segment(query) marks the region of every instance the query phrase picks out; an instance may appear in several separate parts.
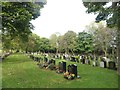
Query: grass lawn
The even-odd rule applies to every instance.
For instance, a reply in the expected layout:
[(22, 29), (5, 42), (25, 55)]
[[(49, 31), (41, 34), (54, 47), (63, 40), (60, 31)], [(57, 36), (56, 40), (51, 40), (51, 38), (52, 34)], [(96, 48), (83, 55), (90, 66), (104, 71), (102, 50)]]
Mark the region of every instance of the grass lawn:
[[(54, 71), (44, 69), (40, 69), (36, 64), (38, 63), (36, 62), (35, 62), (26, 56), (22, 54), (13, 54), (5, 59), (2, 64), (2, 87), (5, 88), (118, 88), (118, 76), (116, 71), (102, 68), (98, 67), (93, 67), (89, 65), (85, 65), (77, 63), (78, 73), (81, 77), (80, 79), (70, 80), (72, 81), (67, 80), (63, 78), (63, 74), (58, 74)], [(72, 62), (67, 62), (67, 65), (71, 63), (74, 63)], [(57, 64), (60, 61), (62, 60), (57, 60)]]

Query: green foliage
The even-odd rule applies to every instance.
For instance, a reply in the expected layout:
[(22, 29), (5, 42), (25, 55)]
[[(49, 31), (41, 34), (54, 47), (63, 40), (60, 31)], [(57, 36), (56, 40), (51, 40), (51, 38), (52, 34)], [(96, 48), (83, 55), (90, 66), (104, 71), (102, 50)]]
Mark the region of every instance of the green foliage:
[[(40, 4), (32, 2), (2, 2), (2, 12), (0, 12), (0, 17), (2, 17), (2, 36), (3, 44), (4, 48), (9, 49), (10, 49), (11, 43), (10, 45), (11, 41), (10, 43), (11, 40), (16, 41), (16, 37), (18, 41), (16, 42), (22, 41), (24, 43), (28, 41), (28, 37), (31, 32), (31, 30), (35, 27), (29, 22), (33, 19), (35, 19), (40, 16), (40, 9), (44, 6), (42, 5), (46, 4), (41, 2)], [(7, 40), (6, 38), (7, 35)]]
[[(112, 2), (110, 6), (106, 7), (108, 6), (104, 6), (108, 3), (106, 2), (85, 2), (83, 3), (86, 8), (87, 8), (87, 12), (90, 13), (95, 12), (93, 13), (98, 13), (97, 17), (96, 18), (96, 22), (99, 22), (103, 20), (106, 20), (108, 26), (111, 27), (117, 27), (117, 51), (118, 55), (117, 53), (118, 58), (118, 62), (120, 65), (120, 2), (119, 1), (117, 2)], [(120, 66), (119, 68), (118, 72), (119, 70), (119, 76), (120, 74)]]
[(93, 52), (93, 36), (85, 32), (80, 32), (78, 35), (77, 40), (77, 44), (76, 49), (79, 51), (77, 52), (84, 53), (89, 53)]
[[(87, 29), (86, 31), (91, 34), (93, 35), (94, 50), (95, 51), (97, 52), (95, 53), (99, 52), (99, 50), (104, 52), (104, 56), (108, 55), (108, 49), (112, 48), (113, 50), (116, 46), (116, 33), (117, 35), (116, 30), (117, 32), (116, 28), (112, 28), (112, 29), (105, 26), (105, 24), (101, 23), (92, 23), (88, 26), (87, 26), (86, 30)], [(113, 56), (114, 56), (114, 55), (112, 52)], [(115, 50), (114, 51), (115, 53)]]
[(68, 53), (69, 53), (70, 50), (73, 54), (73, 49), (75, 48), (76, 40), (75, 42), (76, 37), (76, 33), (72, 31), (69, 31), (65, 33), (63, 38), (64, 42), (64, 48), (67, 54)]
[(47, 52), (49, 52), (50, 47), (50, 43), (49, 39), (45, 38), (41, 38), (41, 40), (40, 51)]

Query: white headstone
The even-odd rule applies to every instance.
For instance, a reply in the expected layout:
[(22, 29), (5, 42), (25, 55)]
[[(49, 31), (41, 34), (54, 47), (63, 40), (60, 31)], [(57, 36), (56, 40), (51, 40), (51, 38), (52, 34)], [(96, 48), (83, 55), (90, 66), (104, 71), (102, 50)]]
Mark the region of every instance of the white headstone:
[(89, 60), (85, 60), (85, 63), (88, 64), (89, 64)]
[(93, 66), (96, 66), (96, 62), (94, 60), (93, 62)]
[(104, 62), (100, 62), (100, 67), (104, 68)]

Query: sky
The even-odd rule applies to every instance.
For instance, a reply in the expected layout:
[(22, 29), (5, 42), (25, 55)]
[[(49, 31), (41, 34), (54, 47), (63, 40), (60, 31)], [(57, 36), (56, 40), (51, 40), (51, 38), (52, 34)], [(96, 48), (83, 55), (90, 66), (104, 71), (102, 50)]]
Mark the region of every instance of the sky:
[(85, 28), (85, 26), (90, 24), (91, 22), (95, 21), (95, 19), (96, 15), (92, 14), (88, 14), (86, 13), (86, 9), (83, 5), (82, 0), (47, 0), (47, 4), (40, 10), (41, 16), (36, 19), (31, 21), (32, 23), (35, 27), (34, 31), (33, 29), (33, 33), (34, 33), (40, 36), (40, 37), (44, 37), (48, 38), (53, 34), (57, 32), (58, 32), (62, 35), (66, 33), (67, 31), (71, 30), (77, 33), (80, 32), (82, 32)]

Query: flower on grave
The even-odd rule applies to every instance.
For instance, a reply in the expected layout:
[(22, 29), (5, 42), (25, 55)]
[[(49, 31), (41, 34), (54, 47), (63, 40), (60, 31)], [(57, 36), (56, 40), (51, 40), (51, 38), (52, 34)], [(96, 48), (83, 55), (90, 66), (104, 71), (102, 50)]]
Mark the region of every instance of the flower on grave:
[(72, 74), (68, 72), (65, 72), (64, 74), (64, 78), (69, 79), (67, 80), (71, 80), (75, 78), (75, 74)]
[(64, 75), (65, 76), (69, 75), (69, 72), (65, 72)]
[(72, 77), (75, 77), (75, 74), (71, 74)]

